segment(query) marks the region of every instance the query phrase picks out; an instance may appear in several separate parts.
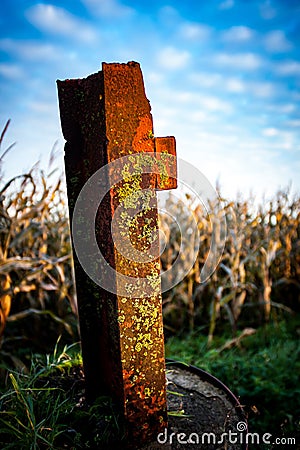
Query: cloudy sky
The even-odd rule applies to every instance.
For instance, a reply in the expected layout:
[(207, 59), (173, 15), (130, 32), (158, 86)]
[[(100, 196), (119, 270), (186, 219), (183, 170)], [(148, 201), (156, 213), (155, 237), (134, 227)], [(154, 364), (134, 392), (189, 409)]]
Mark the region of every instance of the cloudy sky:
[(57, 165), (63, 167), (63, 140), (60, 128), (57, 99), (56, 79), (82, 78), (101, 69), (101, 62), (125, 62), (133, 60), (140, 62), (143, 73), (147, 96), (151, 103), (154, 120), (154, 131), (157, 136), (176, 135), (178, 155), (198, 167), (214, 186), (218, 180), (224, 196), (232, 199), (239, 190), (246, 198), (251, 190), (259, 197), (265, 194), (270, 197), (279, 189), (291, 184), (294, 191), (300, 191), (300, 6), (299, 0), (200, 0), (196, 1), (79, 0), (39, 2), (32, 0), (2, 0), (0, 15), (0, 123), (1, 130), (9, 117), (11, 122), (2, 151), (11, 143), (16, 141), (16, 147), (6, 156), (4, 167), (7, 177), (29, 169), (39, 158), (44, 168), (55, 141), (59, 152)]

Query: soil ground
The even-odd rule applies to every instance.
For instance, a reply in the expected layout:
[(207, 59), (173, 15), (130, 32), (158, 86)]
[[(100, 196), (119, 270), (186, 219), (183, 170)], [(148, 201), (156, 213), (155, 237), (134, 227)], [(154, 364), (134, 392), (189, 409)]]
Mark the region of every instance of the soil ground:
[[(147, 446), (142, 450), (176, 450), (185, 449), (226, 450), (240, 450), (247, 447), (243, 444), (247, 430), (246, 420), (240, 406), (233, 403), (232, 399), (222, 390), (200, 376), (183, 368), (168, 366), (167, 374), (168, 384), (168, 407), (169, 413), (183, 411), (184, 416), (176, 415), (169, 415), (167, 431), (158, 437), (158, 441)], [(177, 396), (174, 392), (181, 394)]]
[[(241, 408), (227, 392), (207, 377), (193, 372), (187, 367), (168, 364), (167, 369), (167, 400), (169, 416), (168, 421), (168, 427), (162, 434), (158, 436), (157, 441), (144, 446), (128, 446), (133, 450), (188, 450), (192, 449), (219, 450), (246, 450), (245, 440), (246, 426), (245, 416)], [(103, 407), (103, 418), (100, 410), (97, 420), (91, 423), (87, 414), (84, 414), (79, 422), (73, 423), (70, 415), (70, 433), (67, 440), (62, 439), (62, 448), (73, 449), (77, 432), (88, 440), (93, 436), (101, 436), (105, 433), (109, 435), (107, 443), (99, 443), (98, 450), (110, 448), (110, 450), (127, 448), (127, 443), (125, 439), (120, 440), (118, 434), (110, 430), (105, 418), (109, 412), (109, 408)], [(73, 367), (68, 376), (64, 375), (50, 376), (46, 382), (47, 386), (60, 388), (71, 395), (76, 399), (79, 410), (87, 411), (84, 398), (84, 375), (81, 367)]]

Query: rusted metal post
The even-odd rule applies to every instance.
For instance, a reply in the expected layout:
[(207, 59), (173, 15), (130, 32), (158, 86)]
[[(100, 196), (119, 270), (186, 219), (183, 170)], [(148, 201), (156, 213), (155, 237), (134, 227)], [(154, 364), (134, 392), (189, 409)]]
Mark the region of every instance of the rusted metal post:
[[(154, 439), (166, 426), (167, 418), (164, 351), (160, 275), (156, 189), (170, 189), (176, 187), (175, 138), (154, 138), (150, 104), (146, 97), (139, 63), (131, 62), (127, 64), (102, 64), (102, 71), (83, 79), (57, 81), (62, 130), (65, 138), (65, 162), (69, 208), (74, 240), (74, 230), (85, 220), (87, 230), (92, 222), (99, 248), (109, 266), (98, 264), (97, 258), (91, 258), (86, 264), (96, 272), (100, 270), (103, 283), (92, 280), (78, 253), (76, 244), (73, 249), (83, 360), (86, 382), (86, 393), (89, 401), (95, 400), (99, 395), (108, 394), (114, 398), (124, 415), (129, 438), (134, 442), (145, 443)], [(97, 194), (92, 191), (78, 214), (76, 207), (82, 191), (90, 179), (105, 167), (109, 167), (97, 182), (109, 186), (94, 217), (91, 211), (95, 206)], [(88, 249), (90, 233), (81, 231), (82, 238)], [(117, 168), (114, 164), (119, 161), (123, 164)], [(174, 157), (168, 160), (168, 154)]]

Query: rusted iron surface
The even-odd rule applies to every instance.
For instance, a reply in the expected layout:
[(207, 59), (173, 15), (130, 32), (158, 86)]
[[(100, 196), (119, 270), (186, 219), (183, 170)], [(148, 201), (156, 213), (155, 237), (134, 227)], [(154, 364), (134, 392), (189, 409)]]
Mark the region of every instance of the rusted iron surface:
[[(83, 79), (57, 81), (62, 131), (66, 140), (65, 149), (65, 164), (70, 220), (72, 224), (75, 204), (81, 189), (93, 174), (107, 163), (106, 148), (106, 131), (103, 93), (104, 89), (102, 71)], [(114, 396), (122, 406), (123, 384), (122, 368), (113, 361), (121, 359), (119, 340), (119, 330), (116, 312), (117, 308), (117, 299), (92, 281), (79, 262), (76, 252), (73, 248), (73, 253), (82, 350), (86, 383), (86, 394), (88, 399), (92, 400), (105, 392), (114, 392)], [(114, 265), (113, 243), (109, 228), (111, 217), (110, 194), (105, 197), (97, 217), (97, 231), (107, 236), (100, 249), (110, 264)], [(88, 217), (90, 212), (87, 204), (85, 213)]]
[[(173, 189), (177, 188), (177, 176), (176, 153), (176, 144), (175, 139), (172, 135), (167, 137), (158, 137), (154, 138), (155, 144), (155, 151), (156, 157), (158, 161), (159, 171), (160, 172), (157, 176), (156, 188), (159, 190)], [(173, 156), (175, 158), (170, 158), (169, 155)]]
[[(125, 415), (129, 438), (134, 442), (150, 442), (167, 424), (164, 351), (158, 233), (158, 219), (155, 189), (169, 189), (176, 186), (176, 164), (165, 157), (168, 153), (175, 156), (175, 139), (171, 137), (165, 138), (154, 138), (150, 104), (145, 94), (142, 74), (138, 63), (132, 62), (127, 64), (102, 64), (102, 71), (83, 79), (58, 81), (58, 89), (62, 130), (66, 140), (65, 151), (65, 160), (70, 216), (72, 222), (75, 203), (81, 190), (89, 178), (103, 166), (114, 167), (106, 173), (110, 189), (98, 209), (95, 222), (95, 230), (98, 245), (107, 262), (115, 270), (109, 281), (113, 289), (107, 290), (92, 281), (81, 266), (74, 250), (75, 273), (87, 397), (92, 401), (102, 394), (111, 394)], [(86, 221), (93, 222), (91, 207), (87, 203), (83, 212)], [(127, 156), (126, 163), (116, 171), (113, 162)]]

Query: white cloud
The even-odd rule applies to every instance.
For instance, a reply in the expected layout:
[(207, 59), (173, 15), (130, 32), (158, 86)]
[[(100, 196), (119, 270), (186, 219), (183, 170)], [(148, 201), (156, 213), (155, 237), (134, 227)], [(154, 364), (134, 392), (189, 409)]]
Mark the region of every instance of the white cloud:
[(190, 59), (190, 53), (184, 50), (179, 50), (173, 47), (169, 46), (164, 48), (158, 53), (157, 58), (158, 63), (162, 68), (167, 69), (181, 69), (187, 66)]
[[(267, 139), (261, 136), (253, 136), (245, 130), (237, 128), (234, 134), (231, 130), (227, 133), (215, 126), (214, 130), (206, 131), (201, 123), (197, 133), (193, 132), (189, 135), (183, 131), (183, 135), (178, 137), (178, 155), (189, 161), (200, 169), (214, 186), (216, 178), (220, 181), (222, 195), (228, 199), (236, 198), (237, 192), (241, 191), (246, 199), (250, 192), (261, 195), (266, 192), (267, 197), (272, 197), (280, 185), (285, 187), (291, 178), (298, 184), (296, 171), (291, 166), (283, 173), (282, 167), (281, 152), (277, 147), (276, 140)], [(193, 135), (197, 135), (196, 140)]]
[(210, 88), (215, 90), (221, 87), (221, 89), (227, 91), (231, 93), (247, 93), (257, 97), (264, 98), (271, 98), (276, 94), (280, 92), (280, 85), (271, 82), (257, 81), (254, 82), (250, 81), (246, 81), (238, 77), (232, 77), (217, 73), (210, 73), (200, 72), (198, 73), (193, 73), (188, 77), (191, 82), (196, 85), (203, 89), (210, 89)]
[(292, 60), (284, 62), (282, 62), (278, 63), (276, 70), (279, 75), (286, 76), (299, 76), (300, 74), (300, 62)]
[(192, 101), (195, 97), (194, 98), (194, 93), (190, 91), (178, 91), (176, 94), (176, 102), (184, 103), (188, 103)]
[(192, 40), (207, 40), (207, 39), (211, 34), (212, 30), (209, 26), (201, 24), (195, 23), (186, 23), (181, 26), (180, 31), (180, 35), (184, 38)]
[(266, 128), (262, 130), (262, 134), (267, 137), (273, 137), (278, 135), (279, 134), (279, 130), (275, 128), (269, 127), (271, 128)]
[(198, 109), (200, 110), (194, 110), (190, 113), (189, 118), (190, 121), (198, 124), (202, 123), (200, 124), (206, 123), (213, 120), (213, 117), (205, 111), (202, 109)]
[(222, 35), (224, 40), (230, 42), (235, 42), (248, 41), (252, 38), (254, 34), (253, 30), (248, 27), (244, 26), (234, 26), (229, 29), (224, 31)]
[(217, 112), (230, 113), (232, 110), (232, 106), (231, 104), (216, 96), (212, 95), (208, 95), (191, 91), (177, 91), (175, 99), (175, 106), (181, 110), (183, 107), (187, 107), (188, 113), (196, 109), (200, 109), (205, 112), (205, 110), (211, 112)]
[(0, 49), (10, 54), (16, 55), (21, 58), (27, 60), (33, 61), (34, 60), (41, 61), (59, 59), (57, 48), (50, 44), (41, 44), (35, 41), (15, 40), (7, 38), (0, 40)]
[(209, 96), (199, 95), (199, 101), (197, 96), (197, 100), (200, 106), (210, 111), (229, 113), (232, 111), (232, 105), (228, 102), (224, 101), (221, 99), (217, 97), (213, 96)]
[(265, 36), (264, 41), (265, 46), (267, 50), (274, 53), (278, 53), (287, 51), (291, 49), (292, 48), (292, 44), (286, 38), (285, 34), (280, 30), (275, 30), (271, 32), (270, 32)]
[(162, 20), (163, 21), (169, 21), (167, 22), (174, 21), (178, 21), (180, 17), (178, 10), (171, 6), (164, 6), (159, 9), (159, 16)]
[(219, 8), (219, 9), (224, 10), (225, 10), (233, 8), (234, 4), (234, 0), (224, 0), (224, 1), (220, 3)]
[(40, 30), (54, 34), (58, 34), (86, 42), (93, 42), (96, 38), (96, 33), (93, 28), (83, 21), (74, 16), (64, 9), (53, 5), (40, 3), (29, 8), (26, 12), (27, 20)]
[(238, 53), (234, 54), (228, 53), (218, 53), (211, 59), (216, 63), (220, 65), (227, 66), (231, 67), (235, 69), (254, 70), (258, 69), (262, 65), (262, 61), (260, 57), (253, 53)]
[(132, 8), (124, 5), (117, 0), (81, 0), (92, 13), (98, 16), (104, 17), (121, 18), (125, 18), (133, 14), (136, 11)]
[(284, 150), (288, 151), (291, 156), (294, 153), (298, 152), (297, 145), (294, 132), (284, 130), (273, 127), (270, 127), (262, 129), (262, 135), (267, 138), (276, 138), (274, 141), (273, 148), (281, 152)]
[(297, 107), (296, 106), (295, 104), (291, 103), (286, 103), (288, 104), (279, 105), (281, 104), (276, 105), (276, 111), (278, 115), (278, 113), (285, 114), (289, 114), (295, 111)]
[(241, 93), (246, 91), (246, 86), (244, 82), (237, 78), (228, 78), (230, 79), (226, 80), (225, 87), (229, 92), (236, 93)]
[(295, 137), (294, 133), (284, 132), (286, 133), (282, 133), (282, 141), (281, 148), (290, 152), (291, 153), (292, 153), (296, 151), (298, 155), (299, 147), (299, 143), (298, 145), (298, 149), (295, 141)]
[(259, 5), (259, 6), (261, 17), (267, 20), (270, 20), (276, 17), (277, 13), (276, 9), (272, 6), (272, 4), (271, 0), (265, 0), (264, 2)]
[(144, 75), (145, 80), (147, 79), (149, 83), (154, 84), (158, 84), (163, 82), (164, 78), (163, 74), (160, 72), (156, 72), (152, 71), (154, 72), (148, 72), (148, 73)]
[(19, 66), (15, 64), (8, 64), (2, 63), (4, 64), (0, 64), (0, 75), (1, 75), (6, 78), (13, 80), (21, 78), (24, 76), (24, 72), (22, 68)]
[(211, 73), (213, 72), (208, 73), (204, 72), (199, 72), (195, 73), (191, 73), (188, 77), (190, 81), (198, 85), (203, 88), (211, 88), (220, 85), (223, 79), (221, 75), (217, 73)]
[(252, 93), (258, 97), (265, 98), (269, 98), (273, 96), (277, 91), (278, 93), (278, 89), (274, 83), (266, 82), (253, 82), (252, 84), (251, 82), (249, 88), (251, 89)]
[(296, 120), (291, 120), (287, 122), (287, 125), (293, 128), (300, 128), (300, 120), (298, 120), (294, 119)]

